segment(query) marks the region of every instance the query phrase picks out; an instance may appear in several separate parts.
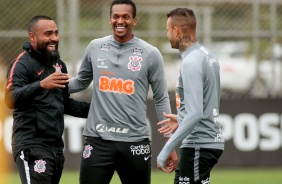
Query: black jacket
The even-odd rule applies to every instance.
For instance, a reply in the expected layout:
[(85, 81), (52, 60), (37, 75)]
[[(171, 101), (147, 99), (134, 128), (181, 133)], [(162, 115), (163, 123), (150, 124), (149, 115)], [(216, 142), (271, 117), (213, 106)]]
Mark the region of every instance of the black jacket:
[[(55, 72), (55, 65), (47, 65), (42, 62), (42, 57), (40, 53), (34, 51), (29, 43), (26, 42), (23, 47), (24, 50), (18, 57), (11, 66), (8, 72), (8, 81), (6, 89), (5, 98), (6, 103), (9, 108), (14, 109), (13, 114), (14, 121), (13, 124), (12, 147), (14, 159), (21, 150), (33, 147), (42, 148), (53, 153), (62, 153), (64, 146), (62, 136), (64, 129), (64, 113), (75, 116), (86, 118), (89, 110), (89, 103), (75, 101), (69, 97), (68, 87), (48, 90), (41, 88), (40, 81)], [(61, 67), (61, 72), (67, 73), (66, 65), (61, 61), (57, 61), (57, 66)]]

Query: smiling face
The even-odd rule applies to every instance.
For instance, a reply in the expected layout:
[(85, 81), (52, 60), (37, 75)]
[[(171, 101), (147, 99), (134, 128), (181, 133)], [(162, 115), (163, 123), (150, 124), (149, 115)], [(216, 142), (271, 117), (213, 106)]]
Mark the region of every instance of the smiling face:
[(53, 20), (39, 20), (36, 24), (33, 29), (29, 34), (31, 45), (33, 46), (34, 50), (41, 52), (54, 52), (58, 50), (59, 39), (57, 26)]
[(41, 61), (48, 65), (52, 65), (57, 62), (60, 58), (60, 55), (58, 49), (59, 39), (57, 26), (53, 20), (48, 20), (42, 19), (35, 23), (35, 24), (31, 29), (29, 33), (29, 36), (31, 45), (35, 51), (40, 52), (42, 57)]
[(126, 42), (133, 38), (132, 30), (133, 26), (135, 26), (137, 22), (137, 17), (133, 18), (133, 14), (131, 5), (125, 4), (117, 4), (112, 7), (112, 8), (110, 20), (110, 24), (112, 25), (113, 33), (115, 40), (116, 40), (121, 43)]

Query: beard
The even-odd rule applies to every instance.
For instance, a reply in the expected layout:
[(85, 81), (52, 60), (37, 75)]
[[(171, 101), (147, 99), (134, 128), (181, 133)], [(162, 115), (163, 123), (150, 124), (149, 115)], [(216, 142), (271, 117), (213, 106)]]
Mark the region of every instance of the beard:
[(42, 62), (49, 66), (52, 66), (57, 63), (60, 59), (60, 54), (58, 50), (58, 45), (59, 43), (56, 44), (56, 49), (53, 51), (49, 51), (47, 48), (48, 44), (52, 43), (51, 42), (43, 43), (37, 42), (37, 51), (42, 55), (40, 55)]
[(176, 49), (180, 48), (179, 47), (179, 42), (178, 41), (174, 42), (176, 41), (170, 41), (171, 48)]

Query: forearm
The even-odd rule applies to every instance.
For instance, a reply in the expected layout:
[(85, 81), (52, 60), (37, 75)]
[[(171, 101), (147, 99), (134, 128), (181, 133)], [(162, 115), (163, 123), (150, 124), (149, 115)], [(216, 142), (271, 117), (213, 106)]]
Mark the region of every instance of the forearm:
[(157, 159), (158, 163), (162, 166), (164, 166), (166, 160), (170, 153), (174, 150), (176, 146), (180, 144), (183, 139), (188, 136), (193, 129), (194, 129), (198, 122), (199, 122), (200, 118), (198, 114), (191, 114), (187, 116), (186, 116), (183, 121), (179, 126), (178, 128), (171, 137), (170, 137), (158, 156)]
[(16, 87), (12, 86), (9, 90), (6, 90), (5, 97), (5, 101), (7, 106), (12, 109), (20, 106), (25, 104), (25, 102), (27, 102), (33, 99), (37, 94), (43, 90), (40, 86), (40, 82), (38, 81), (35, 82), (31, 84), (20, 87)]
[(65, 114), (66, 114), (77, 117), (83, 118), (87, 118), (90, 106), (90, 103), (84, 102), (79, 102), (72, 99), (69, 99), (69, 101), (65, 106)]
[(81, 91), (87, 88), (91, 82), (92, 80), (93, 79), (89, 80), (91, 79), (87, 80), (82, 80), (77, 78), (79, 77), (73, 77), (75, 78), (71, 78), (69, 82), (68, 87), (69, 93), (73, 93)]

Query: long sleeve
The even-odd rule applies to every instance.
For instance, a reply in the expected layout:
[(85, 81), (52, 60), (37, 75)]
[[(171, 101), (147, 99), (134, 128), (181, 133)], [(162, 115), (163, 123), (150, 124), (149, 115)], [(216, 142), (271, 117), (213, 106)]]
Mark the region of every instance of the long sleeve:
[(160, 163), (163, 168), (166, 160), (166, 159), (173, 149), (187, 136), (191, 133), (191, 132), (197, 125), (203, 117), (203, 87), (202, 72), (201, 65), (197, 64), (197, 61), (194, 62), (183, 62), (181, 69), (181, 79), (184, 85), (183, 86), (184, 101), (185, 107), (185, 111), (181, 112), (180, 116), (183, 116), (183, 120), (179, 123), (179, 127), (175, 132), (170, 138), (160, 153), (157, 159), (158, 163)]
[(90, 103), (84, 102), (80, 102), (73, 99), (69, 97), (68, 91), (67, 91), (65, 92), (64, 93), (64, 111), (65, 109), (64, 113), (67, 114), (77, 117), (86, 118), (88, 117), (89, 107), (90, 109)]
[(181, 54), (183, 60), (180, 74), (176, 88), (176, 95), (179, 99), (178, 113), (177, 117), (179, 126), (161, 151), (157, 159), (158, 163), (162, 166), (164, 166), (166, 159), (172, 150), (182, 141), (181, 148), (210, 148), (224, 150), (224, 139), (217, 139), (222, 136), (219, 120), (218, 122), (220, 101), (220, 85), (219, 64), (214, 54), (204, 47), (197, 43), (194, 44)]
[(150, 54), (150, 58), (152, 59), (151, 65), (149, 73), (149, 83), (151, 84), (153, 95), (154, 102), (157, 115), (157, 116), (160, 122), (161, 121), (165, 119), (163, 116), (163, 112), (170, 113), (171, 113), (171, 110), (169, 100), (167, 85), (164, 68), (163, 61), (163, 59), (159, 51), (156, 49)]
[(85, 55), (83, 59), (78, 73), (76, 77), (71, 78), (70, 82), (69, 83), (69, 93), (73, 93), (81, 91), (87, 88), (92, 81), (93, 79), (93, 75), (91, 61), (90, 57), (87, 55), (90, 54), (91, 49), (91, 45), (90, 43), (86, 50)]
[(21, 58), (25, 53), (26, 52), (21, 53), (11, 66), (9, 70), (7, 75), (8, 77), (8, 82), (6, 87), (5, 96), (5, 101), (7, 106), (12, 109), (14, 108), (18, 108), (20, 106), (26, 104), (24, 103), (31, 100), (29, 99), (32, 99), (39, 93), (43, 90), (40, 85), (40, 81), (38, 80), (34, 81), (30, 83), (31, 78), (29, 72), (29, 68), (18, 61), (23, 58)]
[[(70, 98), (70, 95), (68, 90), (68, 86), (64, 88), (63, 89), (63, 94), (64, 112), (66, 114), (68, 114), (76, 117), (87, 118), (90, 106), (90, 103), (86, 102), (82, 102), (74, 100), (75, 99)], [(67, 68), (65, 64), (63, 63), (61, 64), (63, 65), (62, 72), (67, 73)]]

